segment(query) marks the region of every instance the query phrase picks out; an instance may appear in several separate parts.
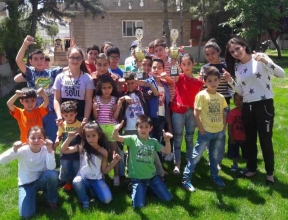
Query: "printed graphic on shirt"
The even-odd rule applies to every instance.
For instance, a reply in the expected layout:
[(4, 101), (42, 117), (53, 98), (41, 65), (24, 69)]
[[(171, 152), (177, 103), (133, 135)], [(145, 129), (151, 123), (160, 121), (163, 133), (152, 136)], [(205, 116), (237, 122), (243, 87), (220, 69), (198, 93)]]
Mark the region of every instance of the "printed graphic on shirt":
[(81, 84), (78, 78), (77, 80), (75, 79), (71, 79), (65, 78), (63, 88), (64, 86), (64, 90), (66, 97), (71, 97), (78, 98), (76, 97), (80, 98), (80, 96), (81, 98), (80, 93)]
[(164, 100), (165, 102), (165, 93), (164, 89), (160, 91), (159, 89), (159, 106), (164, 106), (165, 105)]
[(138, 147), (138, 149), (136, 155), (136, 160), (137, 162), (150, 164), (153, 163), (154, 156), (153, 156), (155, 149), (155, 147), (153, 146), (148, 146), (141, 143), (140, 143)]
[(242, 116), (235, 116), (234, 119), (233, 123), (234, 127), (235, 130), (238, 131), (244, 131), (244, 128), (242, 122)]
[(132, 102), (129, 106), (128, 108), (128, 112), (129, 118), (133, 118), (138, 117), (138, 116), (143, 114), (144, 113), (139, 99), (137, 96), (136, 96), (132, 98)]
[(48, 96), (53, 94), (53, 91), (52, 86), (53, 80), (49, 77), (39, 76), (41, 77), (36, 77), (35, 80), (35, 84), (36, 88), (43, 88), (45, 92), (47, 95)]
[(221, 112), (219, 99), (210, 99), (212, 100), (208, 101), (208, 116), (210, 119), (212, 123), (217, 122), (218, 122), (222, 121), (222, 117)]

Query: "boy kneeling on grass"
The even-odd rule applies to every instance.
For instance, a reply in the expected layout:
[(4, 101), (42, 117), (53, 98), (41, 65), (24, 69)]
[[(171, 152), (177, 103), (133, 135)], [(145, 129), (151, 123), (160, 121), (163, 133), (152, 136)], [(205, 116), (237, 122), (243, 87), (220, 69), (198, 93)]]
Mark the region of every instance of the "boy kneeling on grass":
[(163, 135), (165, 142), (165, 147), (158, 142), (155, 138), (150, 138), (149, 134), (153, 127), (151, 119), (145, 115), (139, 115), (136, 121), (136, 125), (137, 135), (131, 135), (119, 136), (119, 131), (122, 127), (124, 122), (123, 120), (120, 124), (115, 125), (114, 130), (112, 136), (115, 141), (122, 142), (129, 147), (128, 168), (129, 172), (127, 177), (131, 178), (132, 186), (132, 202), (134, 208), (140, 208), (144, 206), (147, 187), (149, 187), (156, 196), (162, 200), (167, 201), (171, 201), (172, 197), (166, 186), (159, 176), (154, 174), (157, 172), (154, 163), (154, 155), (156, 151), (160, 151), (166, 154), (170, 154), (171, 150), (170, 139), (173, 137), (171, 133), (165, 132), (163, 129)]

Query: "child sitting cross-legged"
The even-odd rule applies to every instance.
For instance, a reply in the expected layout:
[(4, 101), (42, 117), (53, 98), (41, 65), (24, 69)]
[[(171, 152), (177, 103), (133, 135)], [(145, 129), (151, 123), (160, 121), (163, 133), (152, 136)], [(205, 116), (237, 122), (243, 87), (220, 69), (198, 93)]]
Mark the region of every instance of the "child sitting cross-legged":
[(116, 141), (122, 142), (129, 147), (128, 168), (128, 177), (131, 178), (132, 186), (132, 202), (134, 208), (139, 208), (144, 207), (147, 188), (150, 188), (155, 195), (159, 198), (164, 201), (171, 201), (172, 197), (166, 186), (159, 176), (155, 175), (156, 169), (154, 164), (154, 160), (156, 152), (160, 151), (166, 154), (170, 154), (171, 152), (170, 138), (173, 137), (171, 133), (167, 133), (163, 130), (163, 135), (165, 142), (165, 147), (161, 144), (154, 138), (150, 138), (149, 134), (153, 127), (151, 119), (145, 115), (141, 115), (137, 117), (136, 123), (137, 135), (130, 135), (120, 136), (118, 131), (122, 128), (124, 121), (119, 124), (115, 125), (112, 137)]
[(69, 154), (77, 152), (81, 153), (80, 154), (80, 167), (79, 171), (77, 175), (73, 181), (73, 186), (84, 209), (89, 209), (90, 200), (86, 192), (90, 190), (93, 192), (93, 195), (97, 196), (102, 203), (108, 204), (112, 199), (112, 195), (110, 190), (108, 186), (103, 178), (103, 174), (107, 174), (118, 163), (121, 158), (118, 154), (114, 153), (113, 155), (113, 159), (108, 166), (108, 150), (107, 152), (108, 144), (107, 146), (108, 141), (107, 137), (98, 124), (94, 121), (87, 123), (83, 128), (82, 135), (82, 144), (71, 145), (71, 141), (79, 134), (76, 132), (69, 132), (68, 137), (61, 147), (61, 153), (65, 154)]
[[(78, 131), (81, 127), (81, 122), (76, 119), (77, 113), (77, 106), (76, 102), (72, 101), (67, 101), (62, 103), (60, 107), (61, 109), (61, 114), (64, 119), (63, 123), (59, 126), (57, 136), (55, 143), (54, 148), (56, 148), (61, 140), (64, 142), (67, 138), (69, 132), (74, 132)], [(80, 153), (76, 152), (72, 154), (68, 154), (62, 153), (60, 155), (60, 167), (59, 180), (67, 182), (63, 187), (64, 191), (69, 191), (73, 189), (72, 181), (77, 174), (79, 167), (79, 154)], [(81, 140), (81, 136), (77, 136), (69, 143), (72, 145), (80, 144)]]

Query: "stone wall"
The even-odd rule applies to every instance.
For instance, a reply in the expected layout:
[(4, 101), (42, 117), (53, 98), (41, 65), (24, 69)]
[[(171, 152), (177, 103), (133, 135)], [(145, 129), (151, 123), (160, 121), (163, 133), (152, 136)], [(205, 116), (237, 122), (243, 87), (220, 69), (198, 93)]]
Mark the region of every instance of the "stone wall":
[(10, 93), (10, 91), (14, 88), (15, 84), (12, 70), (11, 70), (9, 62), (4, 64), (0, 65), (0, 97), (6, 96), (6, 95)]

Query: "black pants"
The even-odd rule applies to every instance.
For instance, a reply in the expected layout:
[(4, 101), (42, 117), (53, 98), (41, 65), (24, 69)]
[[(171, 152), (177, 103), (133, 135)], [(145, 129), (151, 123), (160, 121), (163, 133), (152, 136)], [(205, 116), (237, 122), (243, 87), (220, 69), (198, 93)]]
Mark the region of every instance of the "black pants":
[(274, 110), (273, 99), (268, 99), (255, 102), (247, 103), (243, 103), (242, 114), (242, 119), (245, 131), (246, 136), (247, 152), (247, 167), (250, 172), (256, 172), (257, 166), (257, 134), (258, 132), (260, 143), (261, 149), (265, 164), (265, 168), (267, 175), (273, 175), (274, 169), (274, 154), (272, 140), (272, 132), (274, 121)]

